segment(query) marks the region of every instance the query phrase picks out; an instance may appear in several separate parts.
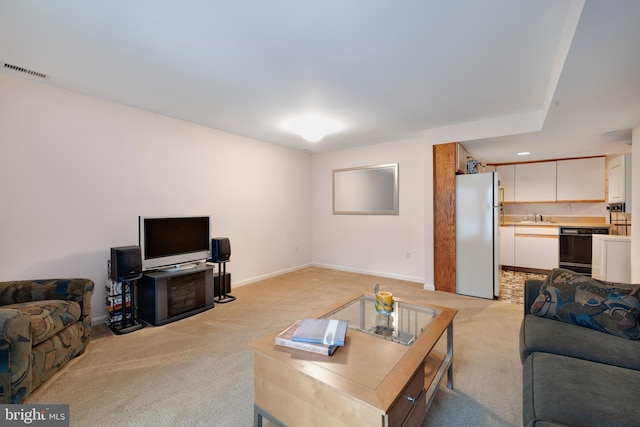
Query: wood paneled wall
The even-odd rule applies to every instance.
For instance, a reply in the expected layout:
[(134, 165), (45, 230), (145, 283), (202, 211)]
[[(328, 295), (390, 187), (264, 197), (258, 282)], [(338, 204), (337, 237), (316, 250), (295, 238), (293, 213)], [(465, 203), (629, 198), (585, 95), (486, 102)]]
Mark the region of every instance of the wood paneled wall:
[(433, 145), (434, 197), (434, 284), (436, 290), (456, 293), (456, 287), (456, 157), (457, 143), (452, 143)]

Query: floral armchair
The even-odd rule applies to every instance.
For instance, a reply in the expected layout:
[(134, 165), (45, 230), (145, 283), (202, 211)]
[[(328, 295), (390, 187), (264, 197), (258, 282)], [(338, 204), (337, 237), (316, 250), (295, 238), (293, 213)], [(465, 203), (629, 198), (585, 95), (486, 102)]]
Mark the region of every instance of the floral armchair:
[(69, 360), (82, 353), (88, 344), (91, 332), (91, 298), (95, 284), (89, 279), (44, 279), (0, 282), (0, 403), (19, 403), (36, 388), (58, 371)]

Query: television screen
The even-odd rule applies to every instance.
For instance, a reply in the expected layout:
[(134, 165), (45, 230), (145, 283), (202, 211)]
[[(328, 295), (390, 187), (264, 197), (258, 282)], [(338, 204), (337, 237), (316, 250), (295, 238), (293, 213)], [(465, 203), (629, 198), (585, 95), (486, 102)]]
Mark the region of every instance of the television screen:
[(182, 264), (210, 258), (210, 218), (206, 216), (192, 217), (139, 217), (139, 238), (143, 261), (143, 269), (148, 269), (174, 265), (178, 267)]

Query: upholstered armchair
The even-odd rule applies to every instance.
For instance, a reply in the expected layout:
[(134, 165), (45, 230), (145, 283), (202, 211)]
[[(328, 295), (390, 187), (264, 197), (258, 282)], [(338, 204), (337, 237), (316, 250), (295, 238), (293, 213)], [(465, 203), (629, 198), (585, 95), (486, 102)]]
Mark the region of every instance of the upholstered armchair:
[(95, 284), (89, 279), (47, 279), (0, 282), (0, 403), (19, 403), (36, 388), (58, 371), (69, 360), (82, 353), (88, 344), (91, 332), (91, 298)]

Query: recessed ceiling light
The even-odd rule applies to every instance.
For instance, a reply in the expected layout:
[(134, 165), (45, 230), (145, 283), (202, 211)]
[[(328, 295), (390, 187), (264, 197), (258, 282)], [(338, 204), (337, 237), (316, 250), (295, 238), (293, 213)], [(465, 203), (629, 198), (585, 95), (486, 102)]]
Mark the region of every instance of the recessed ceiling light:
[(342, 129), (342, 125), (333, 119), (315, 114), (311, 114), (291, 119), (284, 124), (285, 129), (286, 129), (301, 136), (306, 140), (310, 142), (317, 142), (327, 135), (332, 134)]
[(522, 156), (530, 155), (532, 153), (528, 151), (521, 151), (523, 152), (518, 152), (517, 155)]

